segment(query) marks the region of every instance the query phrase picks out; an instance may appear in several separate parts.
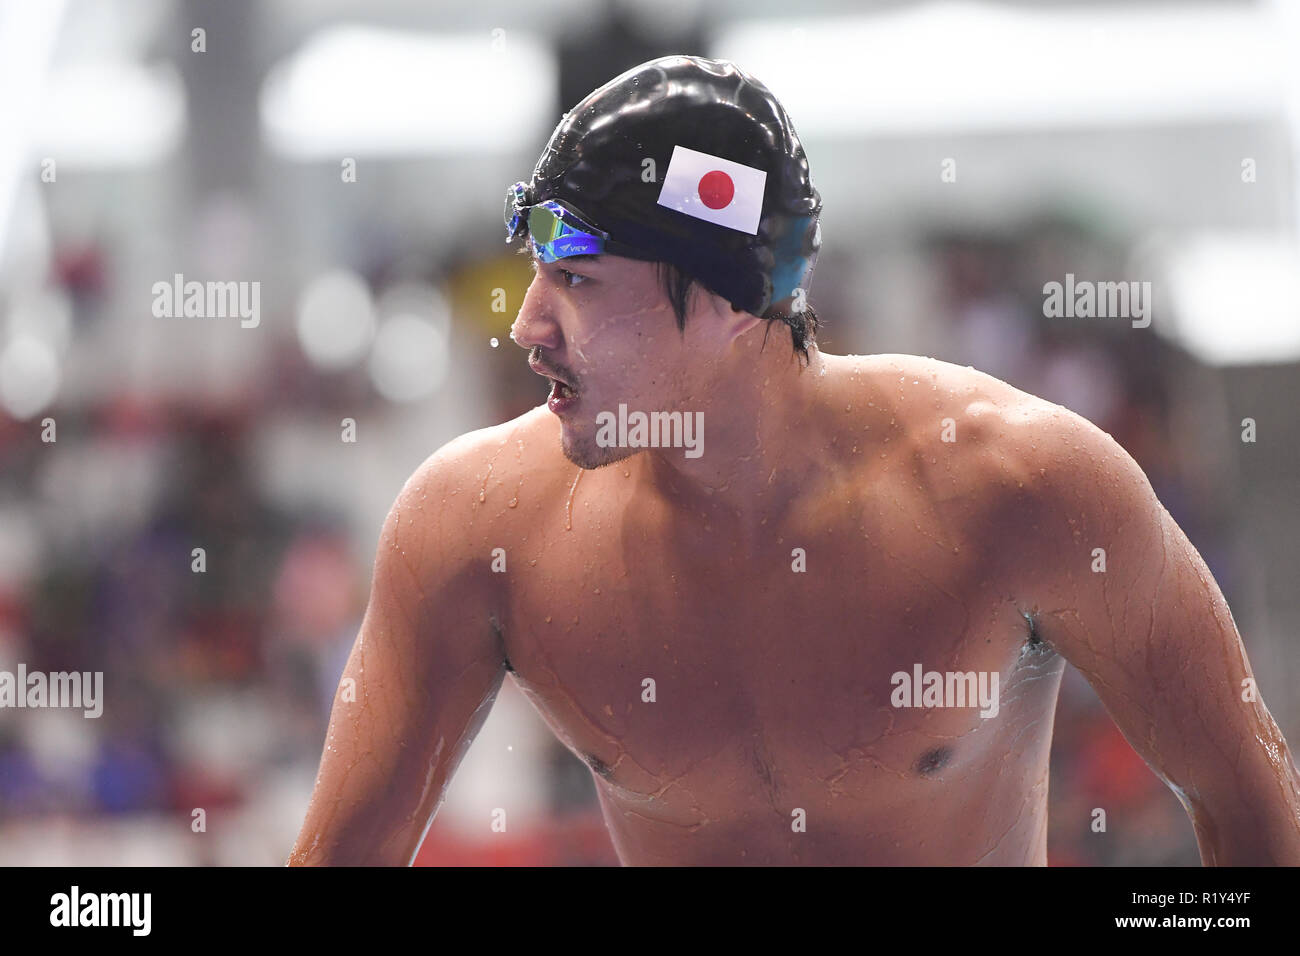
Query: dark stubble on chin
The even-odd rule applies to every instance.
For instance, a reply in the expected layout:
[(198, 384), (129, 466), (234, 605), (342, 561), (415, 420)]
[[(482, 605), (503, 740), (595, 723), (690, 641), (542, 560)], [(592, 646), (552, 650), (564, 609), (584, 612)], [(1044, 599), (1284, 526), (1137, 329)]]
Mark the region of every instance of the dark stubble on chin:
[(587, 470), (593, 470), (614, 464), (631, 456), (640, 450), (614, 446), (606, 448), (596, 445), (593, 436), (588, 442), (571, 442), (562, 437), (561, 442), (562, 453), (569, 462)]

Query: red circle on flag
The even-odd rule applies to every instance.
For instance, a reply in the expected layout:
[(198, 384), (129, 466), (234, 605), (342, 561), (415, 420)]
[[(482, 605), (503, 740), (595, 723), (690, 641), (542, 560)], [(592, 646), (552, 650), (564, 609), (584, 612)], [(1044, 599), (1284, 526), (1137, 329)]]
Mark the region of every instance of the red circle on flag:
[(707, 173), (699, 180), (698, 193), (702, 202), (711, 209), (719, 209), (728, 206), (734, 197), (735, 191), (734, 183), (729, 175), (719, 170), (714, 170)]

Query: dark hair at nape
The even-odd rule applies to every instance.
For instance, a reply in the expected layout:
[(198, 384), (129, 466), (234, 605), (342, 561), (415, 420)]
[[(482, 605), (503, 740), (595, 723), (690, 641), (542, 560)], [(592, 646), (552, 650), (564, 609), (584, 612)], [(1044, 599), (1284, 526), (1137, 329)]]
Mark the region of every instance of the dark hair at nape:
[[(800, 355), (805, 366), (809, 361), (808, 350), (815, 342), (820, 320), (812, 306), (808, 305), (805, 310), (791, 315), (777, 316), (764, 320), (766, 324), (763, 345), (764, 349), (773, 324), (781, 324), (790, 327), (793, 351)], [(655, 261), (656, 271), (665, 292), (673, 308), (679, 330), (683, 332), (691, 294), (698, 281), (684, 272), (672, 263), (664, 261)], [(733, 304), (732, 311), (742, 311)]]

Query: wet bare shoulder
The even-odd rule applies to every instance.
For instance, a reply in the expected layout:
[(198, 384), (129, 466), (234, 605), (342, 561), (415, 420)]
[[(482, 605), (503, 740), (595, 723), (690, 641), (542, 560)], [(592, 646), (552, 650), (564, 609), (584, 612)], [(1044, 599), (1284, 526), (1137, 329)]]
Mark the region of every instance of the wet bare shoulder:
[(1111, 437), (1078, 414), (976, 369), (922, 356), (884, 354), (860, 358), (871, 374), (872, 387), (883, 396), (909, 437), (929, 449), (935, 439), (963, 457), (965, 466), (981, 469), (981, 478), (988, 478), (987, 469), (1018, 480), (1031, 478), (1049, 467), (1073, 466), (1073, 458), (1095, 450), (1098, 442), (1105, 444)]
[(1024, 391), (976, 369), (921, 356), (884, 354), (854, 358), (865, 375), (877, 406), (887, 407), (895, 440), (894, 473), (907, 475), (934, 500), (943, 504), (952, 520), (966, 520), (975, 536), (995, 547), (1004, 547), (1008, 537), (1032, 535), (1036, 525), (1061, 499), (1099, 493), (1107, 476), (1106, 464), (1124, 453), (1111, 437), (1075, 412)]
[(572, 483), (579, 468), (563, 456), (561, 428), (557, 419), (545, 406), (539, 406), (515, 419), (485, 431), (485, 437), (477, 456), (470, 502), (479, 513), (479, 519), (497, 525), (518, 526), (533, 519), (543, 510), (553, 506)]
[(413, 534), (419, 530), (437, 551), (468, 549), (479, 556), (485, 548), (506, 546), (517, 508), (535, 505), (544, 488), (559, 481), (564, 468), (554, 419), (543, 406), (507, 422), (463, 434), (442, 446), (425, 460), (409, 478), (396, 504), (410, 516)]
[(903, 354), (882, 354), (850, 358), (855, 386), (883, 426), (886, 434), (917, 472), (932, 472), (930, 480), (956, 481), (963, 495), (975, 495), (991, 480), (1021, 477), (1021, 451), (1032, 450), (1034, 430), (1056, 412), (1070, 413), (976, 369), (927, 357)]

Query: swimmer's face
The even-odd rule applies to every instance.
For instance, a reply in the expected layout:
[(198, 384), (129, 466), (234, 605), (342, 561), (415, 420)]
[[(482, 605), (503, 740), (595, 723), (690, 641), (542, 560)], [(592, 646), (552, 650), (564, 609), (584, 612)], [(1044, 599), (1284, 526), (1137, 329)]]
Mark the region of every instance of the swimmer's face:
[(584, 468), (596, 468), (628, 457), (643, 449), (602, 445), (598, 438), (600, 412), (608, 412), (617, 419), (620, 404), (627, 405), (627, 412), (701, 411), (711, 373), (727, 343), (709, 314), (721, 300), (699, 288), (693, 289), (683, 335), (654, 263), (606, 255), (591, 258), (571, 257), (545, 264), (533, 259), (534, 276), (511, 332), (514, 342), (529, 351), (529, 362), (535, 371), (553, 380), (547, 404), (561, 422), (563, 449), (566, 458)]

